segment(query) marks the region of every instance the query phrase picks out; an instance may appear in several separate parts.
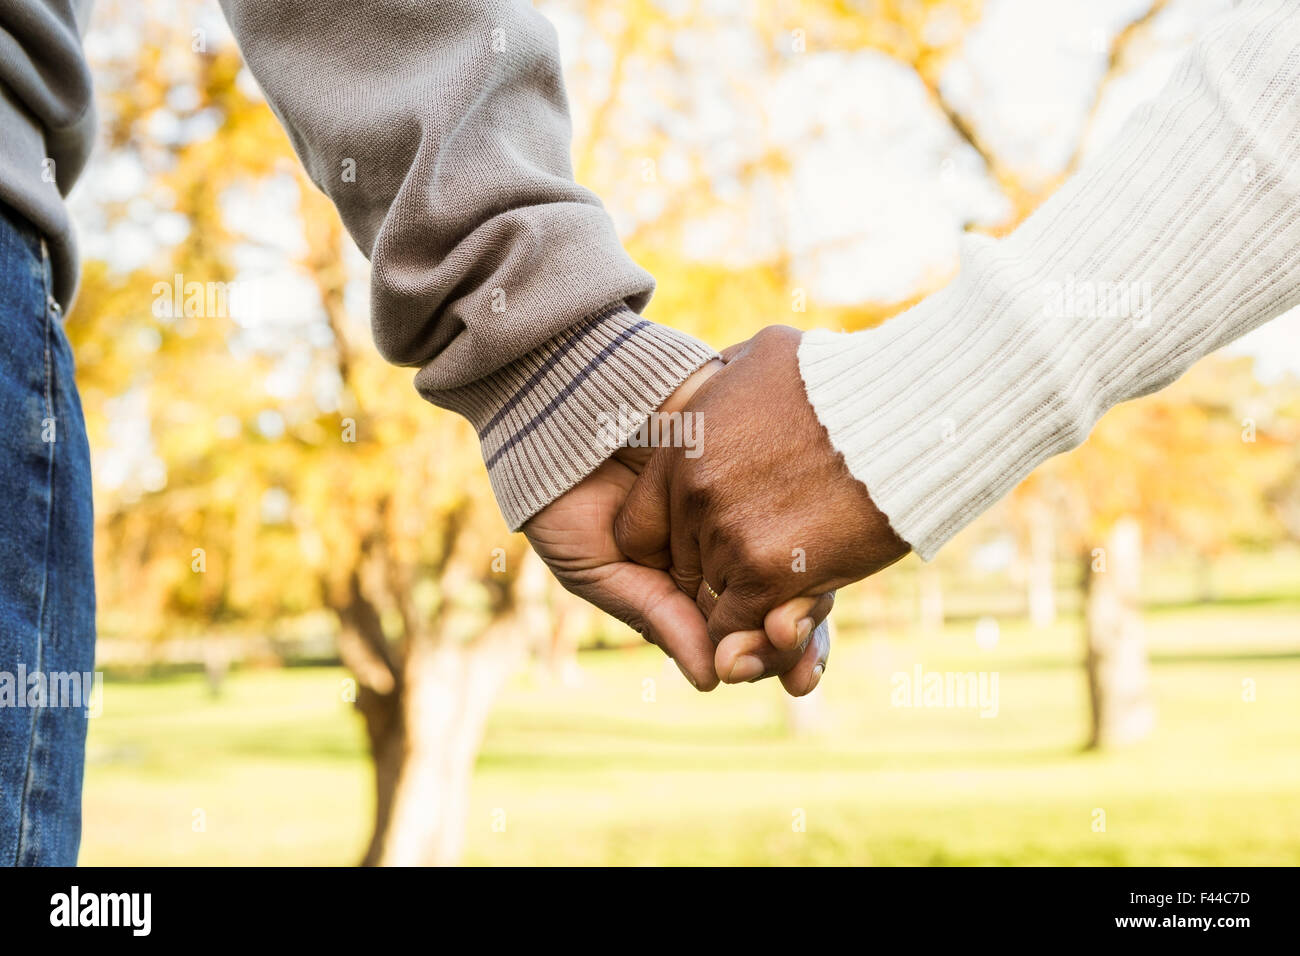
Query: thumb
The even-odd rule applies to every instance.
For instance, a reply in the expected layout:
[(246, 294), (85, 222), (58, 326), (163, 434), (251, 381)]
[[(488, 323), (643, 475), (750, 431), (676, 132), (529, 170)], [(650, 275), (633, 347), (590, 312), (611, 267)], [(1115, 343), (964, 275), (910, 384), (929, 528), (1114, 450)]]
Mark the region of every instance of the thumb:
[(750, 591), (729, 585), (724, 588), (708, 618), (708, 633), (712, 643), (716, 645), (729, 635), (740, 631), (763, 630), (766, 610), (777, 602), (759, 590)]
[(679, 590), (669, 575), (664, 572), (623, 561), (615, 566), (613, 572), (598, 583), (579, 592), (582, 597), (635, 628), (672, 658), (693, 686), (702, 691), (712, 690), (718, 682), (714, 666), (714, 647), (708, 636), (705, 620), (694, 601)]
[(781, 650), (803, 650), (807, 639), (811, 636), (812, 632), (830, 613), (834, 605), (835, 592), (831, 591), (818, 595), (797, 597), (769, 611), (765, 616), (764, 629), (771, 644)]
[(614, 522), (614, 537), (619, 551), (630, 560), (649, 567), (664, 570), (671, 566), (670, 541), (670, 514), (668, 500), (668, 469), (672, 460), (661, 448), (652, 458), (632, 487)]

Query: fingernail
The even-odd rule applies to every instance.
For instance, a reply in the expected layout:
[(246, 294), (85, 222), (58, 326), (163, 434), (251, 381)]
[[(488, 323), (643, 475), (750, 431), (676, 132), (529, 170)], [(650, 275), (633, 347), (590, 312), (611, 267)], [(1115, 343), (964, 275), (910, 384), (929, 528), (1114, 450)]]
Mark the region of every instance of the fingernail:
[(817, 686), (824, 672), (824, 665), (819, 663), (813, 670), (808, 683), (805, 693), (811, 693)]
[(674, 661), (683, 675), (693, 688), (698, 689), (698, 684), (692, 676), (681, 663)]
[(728, 683), (736, 683), (749, 681), (763, 674), (765, 667), (761, 660), (751, 655), (741, 655), (735, 661), (728, 676)]
[(809, 617), (804, 617), (797, 622), (796, 629), (796, 635), (799, 645), (801, 651), (805, 648), (815, 626), (813, 620)]

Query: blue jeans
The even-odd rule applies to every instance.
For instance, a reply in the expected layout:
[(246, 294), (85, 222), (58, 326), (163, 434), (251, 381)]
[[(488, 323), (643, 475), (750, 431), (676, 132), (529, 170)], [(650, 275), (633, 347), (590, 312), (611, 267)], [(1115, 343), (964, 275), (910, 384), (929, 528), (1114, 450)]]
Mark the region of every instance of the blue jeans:
[(82, 684), (93, 670), (95, 633), (92, 543), (93, 527), (89, 453), (71, 353), (62, 325), (62, 314), (52, 299), (50, 265), (41, 238), (22, 217), (0, 204), (0, 865), (74, 865), (80, 838), (80, 807), (88, 710)]

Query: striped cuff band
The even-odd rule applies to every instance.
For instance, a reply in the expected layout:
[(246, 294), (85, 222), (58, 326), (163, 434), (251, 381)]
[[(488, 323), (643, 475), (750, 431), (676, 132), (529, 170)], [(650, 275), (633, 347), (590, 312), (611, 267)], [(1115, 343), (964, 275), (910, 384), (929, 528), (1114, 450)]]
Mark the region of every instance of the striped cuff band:
[(495, 496), (511, 529), (516, 531), (531, 517), (595, 470), (684, 380), (718, 353), (694, 338), (644, 319), (620, 303), (594, 314), (505, 367), (464, 387), (423, 394), (429, 401), (467, 417), (476, 429)]

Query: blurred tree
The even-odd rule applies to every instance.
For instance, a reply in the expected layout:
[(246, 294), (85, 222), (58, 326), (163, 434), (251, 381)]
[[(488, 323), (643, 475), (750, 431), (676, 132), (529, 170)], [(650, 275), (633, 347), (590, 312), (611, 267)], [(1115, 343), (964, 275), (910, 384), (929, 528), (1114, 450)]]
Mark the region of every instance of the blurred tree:
[(1092, 709), (1088, 748), (1133, 743), (1149, 735), (1156, 721), (1140, 607), (1141, 532), (1138, 522), (1129, 516), (1116, 520), (1103, 548), (1094, 549), (1085, 575), (1087, 652), (1086, 663)]
[[(418, 400), (407, 378), (378, 359), (365, 325), (346, 309), (351, 275), (343, 229), (328, 202), (306, 181), (269, 109), (249, 96), (236, 50), (209, 37), (195, 50), (196, 25), (157, 5), (111, 11), (140, 29), (140, 43), (99, 59), (108, 167), (140, 169), (146, 192), (125, 203), (96, 202), (103, 231), (125, 233), (140, 219), (183, 216), (184, 234), (127, 270), (89, 260), (77, 309), (69, 319), (91, 431), (100, 454), (132, 459), (123, 480), (99, 485), (99, 586), (106, 629), (156, 637), (270, 627), (314, 609), (328, 609), (337, 621), (339, 654), (354, 676), (341, 692), (363, 715), (375, 765), (375, 826), (365, 863), (449, 863), (459, 856), (469, 779), (490, 704), (522, 648), (547, 631), (548, 577), (517, 535), (508, 534), (484, 480), (476, 439), (469, 425)], [(250, 226), (231, 211), (242, 202), (271, 208)], [(249, 260), (265, 263), (275, 282), (238, 267)], [(297, 235), (276, 246), (276, 213)]]
[[(1146, 668), (1142, 648), (1138, 583), (1141, 572), (1141, 540), (1191, 553), (1207, 563), (1231, 546), (1275, 544), (1283, 532), (1267, 492), (1282, 481), (1290, 463), (1294, 426), (1279, 409), (1289, 390), (1283, 387), (1265, 388), (1254, 377), (1252, 360), (1211, 357), (1166, 390), (1110, 411), (1080, 448), (1049, 461), (1018, 487), (1010, 500), (1017, 525), (1032, 534), (1035, 521), (1050, 525), (1052, 540), (1074, 558), (1086, 596), (1085, 631), (1092, 704), (1093, 747), (1132, 737), (1132, 728), (1147, 726), (1145, 694), (1139, 690)], [(1055, 551), (1037, 557), (1048, 575), (1054, 565)]]
[[(589, 618), (561, 600), (518, 536), (509, 535), (490, 499), (473, 433), (464, 422), (419, 402), (405, 375), (375, 358), (356, 293), (364, 280), (332, 209), (303, 177), (285, 138), (221, 33), (214, 4), (100, 1), (96, 23), (121, 25), (93, 47), (105, 139), (82, 201), (93, 231), (112, 240), (86, 263), (81, 296), (69, 323), (97, 457), (98, 567), (103, 630), (154, 638), (242, 629), (274, 630), (290, 619), (326, 611), (336, 623), (339, 651), (355, 682), (342, 690), (363, 715), (375, 764), (375, 822), (367, 863), (451, 862), (459, 855), (469, 776), (494, 692), (528, 641), (571, 646)], [(979, 154), (1022, 216), (1043, 194), (1020, 185), (943, 98), (939, 71), (981, 9), (978, 2), (923, 0), (777, 2), (727, 11), (710, 4), (557, 2), (547, 12), (571, 12), (583, 26), (580, 42), (597, 48), (568, 78), (579, 126), (574, 162), (580, 178), (627, 215), (632, 252), (661, 282), (651, 314), (719, 344), (741, 338), (776, 320), (839, 328), (870, 327), (914, 301), (831, 306), (792, 297), (789, 228), (758, 198), (783, 194), (799, 143), (776, 127), (763, 101), (772, 81), (799, 53), (876, 50), (914, 68), (939, 111)], [(1271, 535), (1253, 497), (1262, 482), (1285, 489), (1267, 426), (1249, 467), (1219, 484), (1185, 480), (1222, 452), (1203, 426), (1228, 420), (1208, 406), (1185, 408), (1171, 395), (1116, 411), (1089, 445), (1022, 489), (1016, 500), (1087, 501), (1090, 514), (1054, 513), (1058, 527), (1030, 551), (1087, 554), (1126, 514), (1142, 514), (1145, 539), (1189, 538), (1210, 552), (1232, 535)], [(743, 228), (770, 231), (769, 256), (744, 264), (699, 261), (682, 253), (691, 232), (714, 212), (744, 207)], [(704, 73), (717, 80), (747, 136), (731, 144), (693, 136), (684, 119), (715, 103), (695, 94)], [(1132, 592), (1122, 589), (1112, 611), (1094, 613), (1096, 636), (1116, 633)], [(682, 162), (689, 173), (670, 190), (646, 190), (662, 163)], [(259, 309), (208, 308), (212, 299), (246, 287)], [(654, 103), (633, 102), (628, 84), (648, 79)], [(1244, 507), (1232, 528), (1211, 519), (1215, 509)], [(931, 608), (943, 603), (936, 578), (926, 585)], [(555, 626), (548, 608), (563, 607), (571, 623)]]

